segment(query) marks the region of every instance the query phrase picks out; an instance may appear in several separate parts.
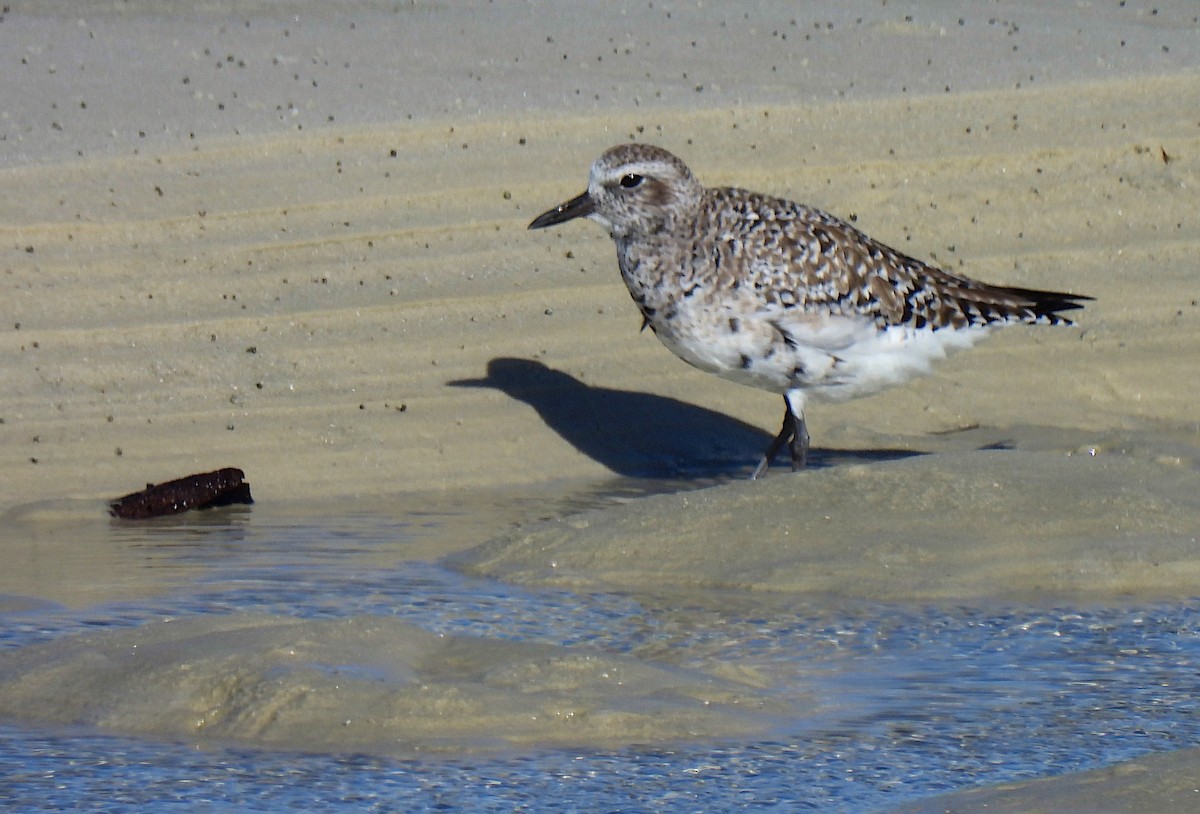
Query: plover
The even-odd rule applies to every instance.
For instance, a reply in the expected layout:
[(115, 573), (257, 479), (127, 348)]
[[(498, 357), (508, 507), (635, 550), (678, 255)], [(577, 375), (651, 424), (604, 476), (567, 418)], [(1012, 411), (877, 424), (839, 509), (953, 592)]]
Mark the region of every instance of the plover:
[(926, 373), (951, 350), (969, 347), (995, 327), (1014, 323), (1072, 325), (1060, 312), (1082, 308), (1083, 295), (990, 285), (929, 265), (878, 242), (839, 218), (811, 207), (745, 189), (704, 187), (679, 157), (648, 144), (624, 144), (607, 149), (592, 166), (587, 191), (534, 218), (528, 228), (540, 229), (585, 216), (606, 228), (615, 242), (621, 275), (644, 320), (665, 346), (687, 363), (729, 380), (783, 395), (785, 402), (783, 425), (751, 476), (758, 479), (785, 444), (789, 446), (793, 470), (805, 468), (810, 442), (803, 413), (808, 400), (842, 401), (868, 395)]

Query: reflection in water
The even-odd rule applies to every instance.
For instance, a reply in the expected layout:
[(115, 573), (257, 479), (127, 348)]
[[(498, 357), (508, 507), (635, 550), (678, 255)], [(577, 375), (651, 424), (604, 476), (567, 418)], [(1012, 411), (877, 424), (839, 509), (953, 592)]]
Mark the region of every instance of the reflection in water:
[(292, 754), (241, 748), (205, 748), (22, 725), (0, 727), (0, 796), (16, 810), (66, 808), (87, 800), (97, 810), (145, 809), (171, 802), (270, 811), (391, 809), (508, 810), (549, 800), (575, 810), (731, 810), (768, 803), (829, 811), (868, 811), (947, 789), (1088, 767), (1200, 742), (1195, 684), (1200, 606), (1053, 610), (746, 601), (716, 594), (653, 598), (529, 589), (469, 578), (429, 563), (372, 564), (371, 549), (395, 550), (418, 537), (429, 516), (413, 522), (382, 514), (289, 524), (231, 518), (227, 526), (185, 526), (182, 545), (158, 529), (130, 532), (149, 560), (163, 553), (204, 565), (190, 587), (150, 600), (109, 604), (76, 611), (39, 605), (9, 607), (0, 630), (0, 652), (50, 638), (170, 617), (256, 612), (306, 619), (389, 617), (443, 633), (591, 647), (699, 670), (754, 670), (780, 699), (816, 699), (766, 738), (588, 752), (548, 749), (508, 755), (413, 758)]

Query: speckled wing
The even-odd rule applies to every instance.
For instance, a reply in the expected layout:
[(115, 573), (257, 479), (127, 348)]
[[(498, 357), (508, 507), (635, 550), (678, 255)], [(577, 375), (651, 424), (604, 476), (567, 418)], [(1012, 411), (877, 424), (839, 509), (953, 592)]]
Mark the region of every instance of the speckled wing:
[(714, 199), (703, 211), (719, 214), (720, 223), (701, 225), (698, 231), (718, 234), (713, 263), (719, 269), (741, 269), (743, 277), (730, 285), (752, 285), (765, 306), (814, 313), (870, 316), (881, 327), (904, 325), (919, 328), (962, 327), (1016, 322), (1050, 324), (1072, 324), (1057, 312), (1084, 307), (1079, 302), (1092, 298), (1070, 294), (989, 285), (936, 268), (888, 247), (826, 212), (742, 189), (708, 189)]

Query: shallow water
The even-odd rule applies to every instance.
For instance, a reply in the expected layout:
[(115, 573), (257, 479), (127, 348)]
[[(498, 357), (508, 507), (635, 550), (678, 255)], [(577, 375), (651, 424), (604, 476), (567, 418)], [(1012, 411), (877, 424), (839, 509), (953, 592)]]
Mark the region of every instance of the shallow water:
[(113, 526), (111, 544), (133, 548), (169, 589), (155, 597), (72, 609), (46, 603), (11, 603), (0, 628), (0, 651), (73, 634), (173, 617), (255, 611), (309, 619), (369, 616), (397, 617), (432, 631), (596, 648), (702, 670), (717, 662), (754, 668), (779, 699), (815, 699), (757, 739), (606, 750), (549, 749), (417, 758), (292, 753), (113, 736), (77, 729), (11, 723), (0, 727), (0, 799), (10, 810), (140, 810), (174, 803), (188, 810), (508, 810), (554, 806), (561, 811), (770, 809), (867, 812), (955, 788), (1096, 767), (1145, 753), (1200, 744), (1199, 601), (1171, 606), (1052, 608), (837, 604), (711, 594), (654, 598), (530, 589), (466, 577), (433, 563), (405, 561), (404, 551), (456, 521), (450, 514), (353, 513), (291, 522), (263, 511), (243, 509), (157, 526)]

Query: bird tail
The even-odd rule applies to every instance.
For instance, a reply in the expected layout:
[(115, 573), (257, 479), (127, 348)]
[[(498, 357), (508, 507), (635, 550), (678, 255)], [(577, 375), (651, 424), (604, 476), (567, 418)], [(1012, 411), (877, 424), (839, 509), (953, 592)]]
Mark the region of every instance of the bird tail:
[(1029, 315), (1028, 321), (1041, 324), (1060, 325), (1072, 325), (1073, 321), (1069, 317), (1063, 316), (1061, 312), (1082, 309), (1085, 302), (1093, 301), (1093, 297), (1058, 292), (1010, 287), (1003, 287), (1000, 291), (1020, 301)]

